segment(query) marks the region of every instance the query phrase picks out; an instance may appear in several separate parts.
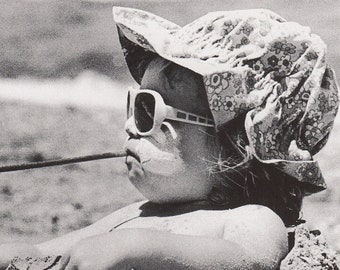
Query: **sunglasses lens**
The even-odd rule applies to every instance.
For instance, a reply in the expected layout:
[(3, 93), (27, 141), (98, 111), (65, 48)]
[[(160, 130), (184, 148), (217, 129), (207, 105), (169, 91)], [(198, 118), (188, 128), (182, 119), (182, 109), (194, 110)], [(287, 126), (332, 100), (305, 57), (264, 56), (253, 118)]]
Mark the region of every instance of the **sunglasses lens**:
[(137, 129), (141, 132), (146, 132), (150, 131), (153, 127), (154, 122), (155, 104), (155, 99), (152, 94), (145, 93), (141, 93), (136, 96), (134, 112), (135, 122)]

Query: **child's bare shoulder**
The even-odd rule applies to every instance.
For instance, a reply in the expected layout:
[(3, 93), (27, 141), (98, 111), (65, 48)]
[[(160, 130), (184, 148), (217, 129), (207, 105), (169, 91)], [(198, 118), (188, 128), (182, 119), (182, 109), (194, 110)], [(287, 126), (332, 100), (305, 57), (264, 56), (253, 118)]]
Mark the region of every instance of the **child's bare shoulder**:
[(247, 205), (235, 209), (229, 212), (229, 213), (226, 217), (224, 227), (224, 239), (238, 243), (240, 245), (250, 254), (256, 259), (261, 258), (261, 261), (270, 263), (273, 258), (283, 258), (288, 252), (288, 238), (287, 231), (280, 217), (267, 207), (258, 205)]
[(139, 201), (126, 206), (119, 209), (107, 216), (101, 219), (95, 223), (90, 226), (91, 227), (98, 230), (103, 231), (103, 230), (108, 232), (123, 223), (140, 216), (142, 211), (141, 207), (147, 202), (145, 201)]

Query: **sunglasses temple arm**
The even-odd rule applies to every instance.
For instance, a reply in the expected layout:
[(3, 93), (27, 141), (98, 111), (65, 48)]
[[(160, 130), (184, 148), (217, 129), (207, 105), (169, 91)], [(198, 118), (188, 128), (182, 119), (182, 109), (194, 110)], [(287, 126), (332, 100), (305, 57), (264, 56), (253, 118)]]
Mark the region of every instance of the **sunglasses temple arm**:
[(212, 127), (214, 127), (214, 123), (213, 120), (208, 118), (204, 117), (191, 113), (176, 109), (168, 105), (166, 105), (166, 119), (168, 119), (182, 122), (192, 124), (203, 126)]

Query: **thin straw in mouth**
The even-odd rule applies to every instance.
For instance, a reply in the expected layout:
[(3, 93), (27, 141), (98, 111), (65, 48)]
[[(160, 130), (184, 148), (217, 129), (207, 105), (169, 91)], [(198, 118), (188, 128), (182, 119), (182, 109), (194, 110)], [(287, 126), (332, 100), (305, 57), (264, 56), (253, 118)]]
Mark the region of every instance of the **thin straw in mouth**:
[(7, 172), (23, 170), (46, 167), (57, 166), (68, 164), (70, 164), (91, 161), (96, 160), (113, 158), (124, 157), (127, 155), (125, 151), (120, 151), (116, 152), (108, 152), (100, 154), (95, 154), (89, 155), (70, 158), (65, 158), (52, 160), (48, 160), (39, 162), (26, 163), (10, 165), (2, 166), (0, 166), (0, 173), (3, 172)]

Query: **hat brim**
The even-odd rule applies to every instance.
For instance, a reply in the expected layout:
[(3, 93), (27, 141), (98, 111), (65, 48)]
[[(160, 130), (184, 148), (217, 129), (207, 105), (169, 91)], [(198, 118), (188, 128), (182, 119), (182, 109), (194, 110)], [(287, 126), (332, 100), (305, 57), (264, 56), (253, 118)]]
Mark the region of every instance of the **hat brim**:
[[(118, 29), (118, 35), (124, 54), (124, 56), (130, 72), (135, 81), (140, 84), (141, 80), (148, 65), (152, 59), (158, 55), (162, 56), (165, 58), (159, 48), (170, 35), (170, 33), (175, 31), (181, 27), (173, 23), (155, 15), (141, 10), (121, 7), (113, 7), (113, 16)], [(159, 37), (162, 35), (163, 39)]]
[[(249, 17), (249, 11), (244, 10), (225, 12), (211, 12), (191, 23), (182, 27), (163, 18), (148, 12), (136, 9), (121, 7), (113, 7), (113, 17), (118, 29), (119, 38), (129, 70), (134, 78), (139, 84), (144, 73), (148, 63), (157, 55), (161, 57), (193, 71), (201, 75), (213, 74), (219, 70), (223, 71), (225, 67), (224, 61), (219, 62), (217, 58), (213, 51), (205, 50), (203, 55), (199, 55), (200, 48), (192, 49), (193, 35), (198, 34), (200, 40), (199, 43), (205, 43), (202, 39), (202, 32), (206, 31), (203, 26), (214, 20), (215, 17), (222, 16), (226, 16), (232, 20), (239, 21), (245, 18)], [(251, 14), (260, 17), (264, 20), (268, 19), (280, 21), (285, 21), (281, 17), (271, 11), (259, 9), (260, 10), (252, 10)], [(214, 58), (217, 61), (207, 61), (210, 57)], [(257, 54), (261, 54), (262, 50), (256, 50)]]

